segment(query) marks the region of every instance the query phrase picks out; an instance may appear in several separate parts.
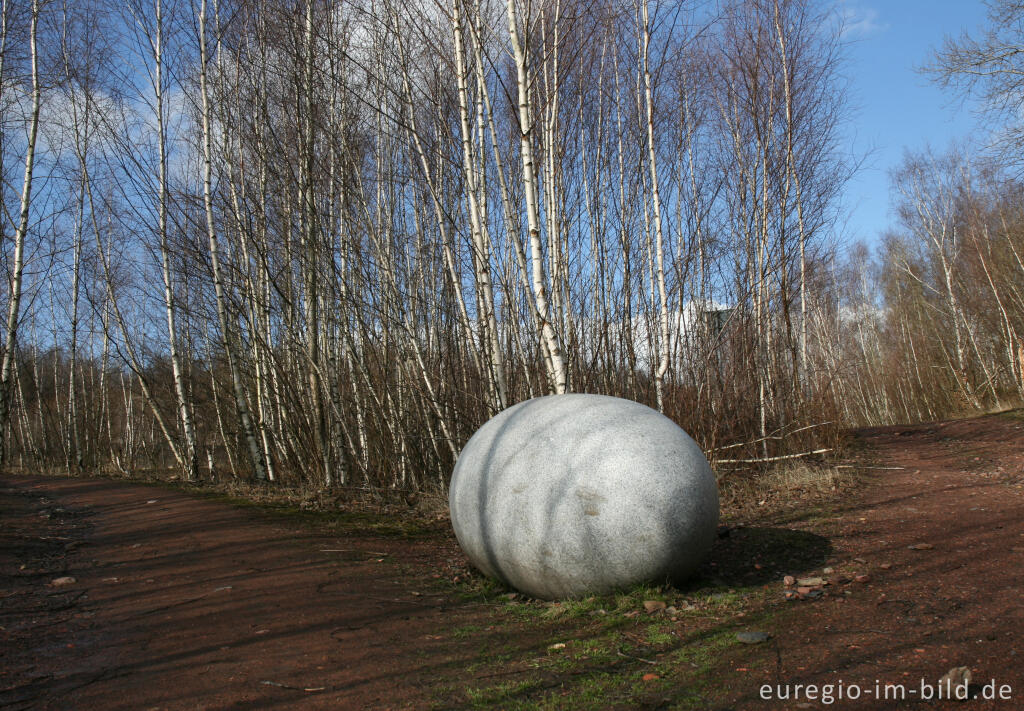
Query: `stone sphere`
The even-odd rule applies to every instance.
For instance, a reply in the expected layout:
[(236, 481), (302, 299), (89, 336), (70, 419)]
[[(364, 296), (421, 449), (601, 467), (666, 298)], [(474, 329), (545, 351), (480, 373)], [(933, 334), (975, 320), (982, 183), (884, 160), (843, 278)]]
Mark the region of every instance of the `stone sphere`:
[(680, 582), (693, 572), (707, 555), (715, 538), (719, 509), (716, 479), (699, 446), (671, 420), (652, 409), (632, 401), (602, 395), (568, 394), (539, 397), (510, 407), (489, 420), (471, 438), (456, 461), (449, 492), (451, 520), (460, 545), (476, 568), (516, 589), (539, 598), (554, 599), (606, 592), (644, 582)]

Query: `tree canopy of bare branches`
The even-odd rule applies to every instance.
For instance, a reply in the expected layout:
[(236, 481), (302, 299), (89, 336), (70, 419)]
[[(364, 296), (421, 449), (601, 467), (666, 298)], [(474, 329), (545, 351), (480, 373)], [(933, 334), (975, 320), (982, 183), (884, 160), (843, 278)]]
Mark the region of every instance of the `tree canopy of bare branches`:
[[(737, 458), (784, 456), (837, 430), (806, 425), (837, 421), (848, 357), (835, 343), (841, 308), (834, 283), (839, 195), (854, 165), (842, 149), (841, 128), (847, 109), (839, 65), (842, 49), (835, 19), (810, 0), (726, 0), (713, 7), (650, 0), (369, 2), (358, 0), (95, 0), (22, 4), (4, 3), (0, 65), (8, 316), (0, 426), (11, 460), (73, 470), (178, 471), (182, 476), (304, 482), (323, 487), (443, 488), (460, 446), (492, 414), (525, 398), (570, 391), (608, 393), (651, 404), (679, 422), (709, 451), (728, 446)], [(972, 347), (961, 301), (946, 303), (965, 355)], [(12, 191), (14, 158), (24, 172), (23, 192)]]

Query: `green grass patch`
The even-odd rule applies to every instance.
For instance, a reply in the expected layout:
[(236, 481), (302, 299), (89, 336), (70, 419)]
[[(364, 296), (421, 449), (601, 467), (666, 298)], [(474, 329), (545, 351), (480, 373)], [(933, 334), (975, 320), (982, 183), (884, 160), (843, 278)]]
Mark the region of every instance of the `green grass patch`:
[(473, 708), (487, 708), (496, 704), (506, 707), (504, 703), (514, 699), (515, 697), (523, 695), (540, 686), (541, 681), (528, 679), (526, 680), (504, 682), (490, 686), (477, 688), (466, 688), (465, 693), (470, 703)]
[(466, 624), (455, 629), (451, 632), (451, 636), (456, 639), (465, 639), (475, 635), (484, 630), (483, 626), (475, 624)]
[(408, 511), (390, 511), (385, 513), (363, 510), (346, 510), (312, 500), (298, 491), (267, 485), (251, 484), (237, 494), (216, 484), (187, 482), (176, 480), (153, 479), (149, 480), (125, 480), (131, 483), (179, 491), (196, 497), (250, 511), (273, 520), (283, 520), (305, 526), (336, 532), (371, 533), (384, 538), (409, 540), (433, 537), (448, 529), (448, 522), (429, 521)]
[(675, 633), (676, 624), (671, 622), (667, 623), (661, 622), (647, 625), (644, 634), (646, 641), (653, 646), (659, 647), (671, 644), (679, 640)]
[[(771, 630), (771, 618), (779, 611), (768, 604), (762, 587), (734, 588), (708, 583), (686, 591), (646, 586), (616, 594), (555, 603), (529, 600), (507, 602), (495, 606), (492, 618), (510, 639), (532, 636), (535, 641), (502, 649), (501, 660), (481, 649), (482, 664), (473, 666), (473, 675), (518, 666), (524, 676), (515, 681), (478, 685), (459, 696), (471, 707), (530, 711), (649, 707), (695, 710), (706, 708), (710, 700), (726, 698), (731, 691), (723, 674), (733, 657), (758, 658), (766, 653), (763, 649), (742, 647), (735, 637), (736, 630), (753, 627)], [(660, 600), (677, 609), (674, 614), (661, 611), (651, 614), (643, 611), (644, 600)]]

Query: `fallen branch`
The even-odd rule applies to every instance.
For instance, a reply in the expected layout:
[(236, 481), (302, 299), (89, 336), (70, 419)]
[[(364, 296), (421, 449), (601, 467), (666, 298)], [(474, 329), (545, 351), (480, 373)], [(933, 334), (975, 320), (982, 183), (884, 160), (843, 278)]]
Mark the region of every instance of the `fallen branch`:
[(832, 424), (834, 423), (830, 421), (810, 425), (798, 428), (787, 433), (768, 435), (751, 441), (731, 444), (713, 448), (709, 451), (714, 452), (729, 449), (747, 446), (770, 440), (783, 440), (796, 433), (807, 430)]
[(326, 690), (326, 687), (298, 687), (264, 679), (260, 684), (281, 688), (312, 693), (313, 692), (318, 692)]
[(631, 655), (626, 654), (620, 651), (617, 651), (617, 655), (623, 658), (630, 659), (646, 663), (652, 665), (658, 664), (658, 662), (646, 659)]
[(857, 465), (841, 464), (839, 465), (833, 465), (837, 468), (856, 468), (863, 469), (886, 470), (905, 470), (905, 467), (895, 467), (873, 466)]
[(745, 464), (752, 463), (764, 463), (792, 459), (821, 454), (833, 451), (831, 448), (824, 448), (801, 453), (771, 457), (747, 459), (720, 459), (712, 460), (711, 464), (728, 464), (741, 463)]

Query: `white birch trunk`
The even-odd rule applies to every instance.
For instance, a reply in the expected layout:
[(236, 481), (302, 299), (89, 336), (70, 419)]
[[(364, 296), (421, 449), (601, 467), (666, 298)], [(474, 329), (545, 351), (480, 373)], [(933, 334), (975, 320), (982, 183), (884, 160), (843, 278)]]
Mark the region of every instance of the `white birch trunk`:
[(647, 0), (641, 2), (641, 41), (640, 52), (644, 91), (644, 103), (646, 111), (646, 128), (655, 238), (655, 272), (659, 302), (659, 326), (660, 330), (658, 367), (655, 373), (655, 384), (658, 411), (664, 412), (664, 380), (670, 366), (669, 313), (664, 261), (664, 239), (662, 221), (662, 208), (657, 168), (654, 128), (654, 107), (651, 75), (649, 63), (650, 35), (650, 26)]
[(483, 328), (482, 339), (487, 346), (489, 367), (488, 377), (495, 395), (495, 400), (491, 405), (492, 414), (508, 407), (508, 390), (495, 310), (486, 222), (483, 207), (485, 199), (480, 184), (472, 142), (472, 130), (469, 111), (468, 73), (464, 43), (464, 16), (462, 0), (452, 0), (452, 22), (456, 67), (456, 77), (459, 105), (463, 166), (474, 255), (475, 274), (483, 312), (481, 320)]
[(517, 75), (517, 90), (523, 186), (531, 255), (533, 297), (540, 322), (541, 336), (549, 355), (549, 387), (554, 394), (566, 393), (567, 374), (558, 337), (552, 325), (546, 291), (540, 213), (540, 204), (532, 141), (532, 116), (528, 56), (519, 34), (515, 0), (507, 0), (508, 21), (511, 44)]
[[(3, 360), (0, 366), (0, 466), (4, 465), (7, 445), (5, 437), (9, 418), (12, 384), (15, 361), (25, 261), (24, 257), (32, 195), (32, 183), (34, 175), (36, 142), (38, 133), (40, 109), (40, 85), (38, 59), (37, 32), (39, 17), (39, 0), (32, 0), (29, 41), (31, 60), (31, 111), (18, 220), (14, 236), (14, 252), (12, 262), (12, 277), (5, 331)], [(6, 20), (7, 14), (5, 5), (3, 13), (4, 28), (3, 33), (6, 45)]]
[(207, 0), (201, 0), (198, 22), (200, 59), (200, 77), (203, 177), (203, 200), (218, 319), (227, 357), (235, 403), (242, 431), (252, 463), (255, 478), (260, 481), (268, 479), (262, 452), (251, 417), (238, 365), (233, 334), (227, 308), (227, 301), (220, 261), (218, 238), (214, 221), (212, 194), (212, 163), (211, 110), (208, 91)]

